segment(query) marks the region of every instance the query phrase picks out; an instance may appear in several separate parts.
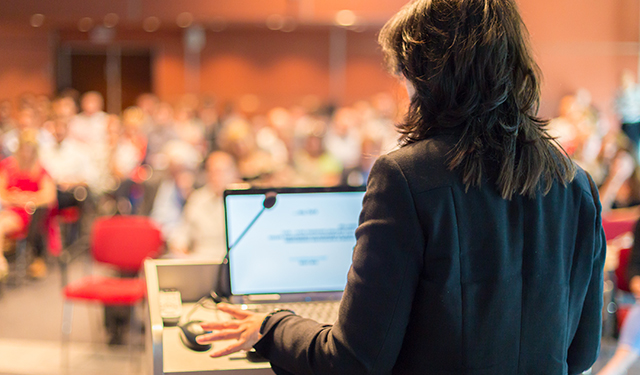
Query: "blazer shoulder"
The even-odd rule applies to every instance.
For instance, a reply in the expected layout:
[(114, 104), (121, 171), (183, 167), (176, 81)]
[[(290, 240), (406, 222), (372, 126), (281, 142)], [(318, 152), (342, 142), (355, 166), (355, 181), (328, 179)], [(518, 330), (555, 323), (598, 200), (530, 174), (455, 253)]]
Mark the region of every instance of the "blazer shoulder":
[(594, 182), (591, 176), (585, 170), (580, 167), (576, 165), (576, 174), (571, 184), (575, 189), (580, 189), (589, 196), (593, 197), (595, 199), (599, 199), (597, 187)]
[(448, 168), (448, 153), (455, 144), (451, 140), (444, 137), (434, 137), (417, 142), (403, 147), (379, 158), (379, 163), (390, 163), (396, 165), (405, 177), (408, 182), (410, 187), (413, 192), (421, 192), (435, 188), (460, 183), (456, 173)]

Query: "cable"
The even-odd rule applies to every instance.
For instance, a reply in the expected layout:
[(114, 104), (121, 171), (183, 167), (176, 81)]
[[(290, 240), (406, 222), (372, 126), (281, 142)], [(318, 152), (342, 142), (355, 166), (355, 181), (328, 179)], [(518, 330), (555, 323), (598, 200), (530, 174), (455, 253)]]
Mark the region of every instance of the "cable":
[(180, 321), (190, 321), (191, 315), (200, 307), (210, 310), (217, 310), (217, 304), (223, 302), (227, 300), (220, 296), (214, 291), (212, 290), (209, 295), (203, 297), (197, 301), (187, 313), (181, 317)]

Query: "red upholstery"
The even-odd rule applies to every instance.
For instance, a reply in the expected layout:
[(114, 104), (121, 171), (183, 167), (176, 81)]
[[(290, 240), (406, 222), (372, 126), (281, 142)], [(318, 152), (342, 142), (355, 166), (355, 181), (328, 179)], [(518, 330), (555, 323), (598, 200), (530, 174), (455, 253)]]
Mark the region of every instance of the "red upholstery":
[(91, 245), (93, 257), (97, 261), (115, 266), (120, 270), (128, 272), (137, 272), (146, 258), (158, 256), (163, 241), (159, 229), (148, 217), (138, 216), (115, 216), (108, 218), (99, 218), (94, 222), (91, 239)]
[(631, 308), (631, 305), (625, 305), (621, 306), (618, 306), (618, 308), (616, 311), (616, 318), (618, 333), (621, 329), (625, 319), (629, 312)]
[[(145, 259), (159, 254), (163, 241), (159, 230), (149, 217), (135, 216), (116, 216), (114, 217), (96, 219), (92, 228), (91, 247), (94, 260), (115, 266), (119, 271), (134, 272), (139, 271)], [(141, 301), (145, 295), (145, 284), (143, 280), (135, 278), (117, 278), (89, 276), (69, 284), (63, 290), (64, 298), (76, 300), (88, 300), (100, 302), (106, 305), (133, 305)]]
[(107, 305), (132, 305), (137, 303), (145, 297), (145, 283), (143, 279), (135, 278), (116, 278), (94, 277), (89, 277), (81, 282), (71, 284), (63, 290), (65, 297), (69, 299), (92, 300), (101, 302)]
[(74, 223), (78, 221), (80, 217), (80, 209), (77, 207), (68, 207), (58, 211), (57, 214), (61, 221), (68, 224), (70, 223)]
[[(631, 250), (630, 248), (624, 248), (619, 250), (618, 257), (618, 266), (614, 271), (616, 278), (616, 286), (618, 290), (624, 291), (630, 293), (628, 273), (627, 272)], [(619, 332), (624, 321), (631, 307), (631, 304), (622, 304), (618, 303), (616, 314), (616, 319), (618, 331)]]
[(633, 231), (638, 220), (637, 218), (624, 220), (610, 220), (603, 216), (602, 221), (603, 227), (605, 232), (605, 236), (607, 241), (611, 240), (617, 237), (622, 234)]
[(615, 270), (616, 282), (617, 289), (627, 292), (630, 292), (629, 287), (629, 282), (627, 274), (627, 270), (630, 256), (631, 250), (630, 248), (624, 248), (619, 250), (618, 257), (618, 266)]

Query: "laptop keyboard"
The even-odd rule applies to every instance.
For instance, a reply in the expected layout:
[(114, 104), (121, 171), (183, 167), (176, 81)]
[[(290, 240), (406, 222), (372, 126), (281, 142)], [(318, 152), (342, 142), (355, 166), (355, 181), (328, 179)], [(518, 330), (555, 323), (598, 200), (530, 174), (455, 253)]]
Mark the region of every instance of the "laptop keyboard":
[(255, 307), (257, 312), (268, 313), (277, 309), (288, 309), (294, 311), (297, 315), (317, 321), (324, 324), (332, 324), (337, 320), (339, 305), (339, 301), (315, 301), (313, 302), (301, 302), (283, 303), (265, 304), (251, 305), (251, 307)]
[[(297, 315), (314, 320), (323, 324), (332, 324), (337, 320), (339, 305), (339, 301), (315, 301), (311, 302), (272, 303), (264, 304), (249, 304), (245, 305), (247, 310), (263, 313), (268, 313), (278, 309), (288, 309), (294, 311)], [(231, 316), (214, 308), (210, 313), (214, 315), (212, 318), (217, 321), (223, 321), (232, 320)]]

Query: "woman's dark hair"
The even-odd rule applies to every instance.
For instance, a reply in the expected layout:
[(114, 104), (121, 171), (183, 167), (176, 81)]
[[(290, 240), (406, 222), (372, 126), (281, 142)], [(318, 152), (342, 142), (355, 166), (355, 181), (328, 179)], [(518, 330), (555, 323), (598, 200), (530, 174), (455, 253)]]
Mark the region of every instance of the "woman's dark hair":
[(428, 138), (433, 129), (452, 128), (459, 129), (461, 136), (448, 158), (449, 169), (460, 168), (466, 188), (481, 185), (485, 164), (489, 158), (497, 165), (496, 182), (502, 196), (508, 200), (515, 194), (533, 197), (540, 191), (548, 193), (556, 179), (564, 185), (575, 177), (575, 167), (564, 151), (544, 129), (548, 122), (536, 116), (540, 101), (539, 69), (532, 57), (528, 43), (528, 34), (513, 0), (415, 0), (408, 4), (387, 23), (380, 32), (379, 41), (389, 67), (393, 72), (405, 77), (415, 89), (406, 117), (398, 127), (401, 134), (401, 144), (406, 145)]

